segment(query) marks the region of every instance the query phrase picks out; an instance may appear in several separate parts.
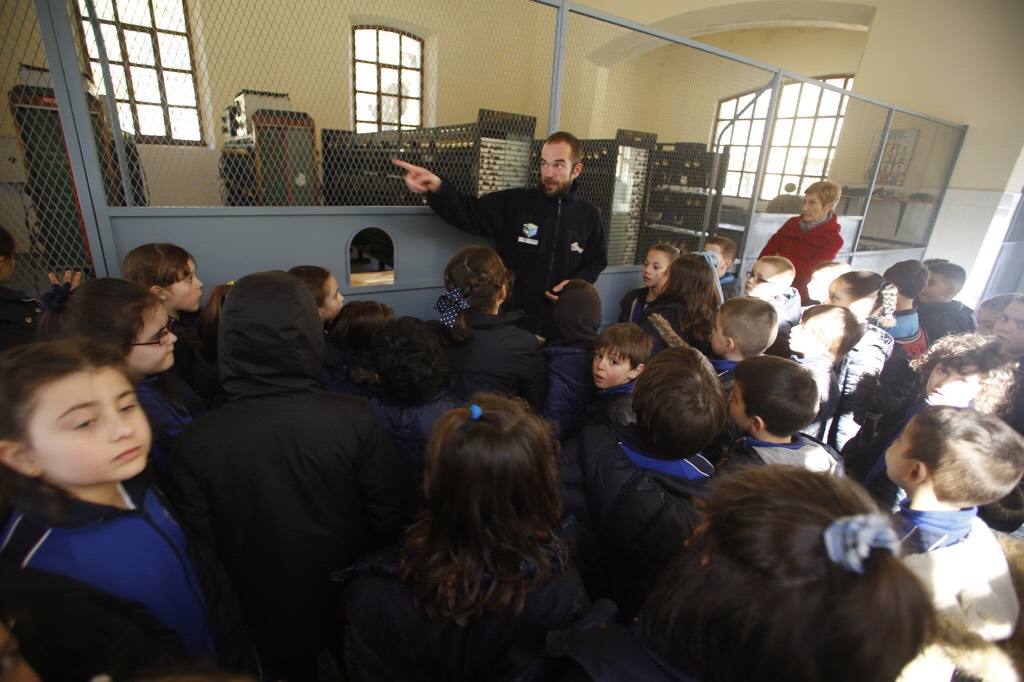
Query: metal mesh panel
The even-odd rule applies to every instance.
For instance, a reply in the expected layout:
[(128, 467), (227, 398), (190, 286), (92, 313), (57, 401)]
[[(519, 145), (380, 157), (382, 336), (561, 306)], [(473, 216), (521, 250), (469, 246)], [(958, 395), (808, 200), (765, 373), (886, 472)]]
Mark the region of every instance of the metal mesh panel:
[[(111, 68), (114, 91), (122, 127), (134, 136), (148, 203), (157, 206), (256, 205), (389, 205), (419, 203), (421, 199), (408, 193), (390, 159), (397, 156), (428, 166), (466, 192), (484, 192), (528, 183), (531, 141), (546, 133), (556, 10), (526, 1), (510, 3), (493, 0), (316, 0), (300, 3), (264, 3), (257, 11), (240, 0), (95, 0)], [(99, 52), (84, 0), (75, 0), (83, 67), (100, 77)]]
[(47, 272), (68, 268), (81, 269), (88, 275), (93, 272), (92, 258), (78, 202), (34, 5), (31, 0), (11, 0), (0, 5), (0, 74), (6, 102), (0, 109), (0, 169), (0, 222), (14, 236), (17, 247), (16, 269), (7, 286), (36, 294), (48, 287)]
[(880, 164), (874, 192), (870, 202), (859, 247), (860, 250), (920, 247), (927, 243), (962, 135), (960, 129), (897, 111), (894, 115)]
[[(721, 234), (741, 241), (749, 210), (749, 200), (722, 200), (726, 172), (734, 163), (728, 143), (714, 148), (719, 101), (749, 92), (751, 99), (770, 88), (773, 73), (571, 12), (568, 25), (561, 126), (584, 139), (584, 170), (579, 182), (581, 193), (600, 208), (609, 226), (609, 264), (622, 265), (642, 262), (648, 248), (658, 242), (671, 242), (685, 250), (697, 250), (710, 235)], [(745, 159), (740, 155), (738, 162), (756, 169), (756, 158)], [(751, 133), (748, 121), (742, 134), (745, 144)]]

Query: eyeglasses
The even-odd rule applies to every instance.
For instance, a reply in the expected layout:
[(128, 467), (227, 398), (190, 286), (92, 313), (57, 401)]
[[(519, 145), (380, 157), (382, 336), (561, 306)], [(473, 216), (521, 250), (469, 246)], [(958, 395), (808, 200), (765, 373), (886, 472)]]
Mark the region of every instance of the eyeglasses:
[(759, 283), (770, 283), (770, 280), (764, 278), (758, 275), (752, 270), (748, 270), (745, 275), (748, 280), (752, 279)]
[(156, 333), (155, 337), (151, 341), (133, 343), (129, 346), (139, 346), (162, 345), (172, 332), (170, 326), (170, 322)]

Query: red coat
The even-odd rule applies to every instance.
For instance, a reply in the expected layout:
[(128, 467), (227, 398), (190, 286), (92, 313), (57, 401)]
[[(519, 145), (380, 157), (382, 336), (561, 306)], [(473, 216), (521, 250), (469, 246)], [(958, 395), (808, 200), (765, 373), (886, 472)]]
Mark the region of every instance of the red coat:
[(837, 217), (834, 213), (827, 222), (805, 233), (800, 227), (800, 216), (795, 216), (789, 219), (769, 240), (759, 255), (759, 258), (771, 255), (784, 256), (794, 263), (796, 273), (793, 285), (800, 293), (802, 300), (808, 301), (806, 286), (816, 266), (834, 260), (844, 242), (840, 233), (840, 227)]

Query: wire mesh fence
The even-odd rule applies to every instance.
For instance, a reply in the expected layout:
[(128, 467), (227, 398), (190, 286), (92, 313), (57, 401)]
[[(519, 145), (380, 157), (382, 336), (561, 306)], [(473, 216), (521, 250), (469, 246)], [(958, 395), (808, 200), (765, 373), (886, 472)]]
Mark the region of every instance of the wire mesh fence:
[[(7, 102), (0, 109), (0, 173), (0, 223), (14, 238), (16, 246), (16, 265), (13, 275), (3, 285), (35, 295), (48, 287), (47, 272), (69, 268), (82, 270), (89, 276), (93, 271), (93, 262), (65, 145), (59, 113), (33, 2), (29, 0), (11, 0), (0, 5), (0, 77)], [(102, 137), (102, 113), (96, 108), (94, 123), (98, 139)]]

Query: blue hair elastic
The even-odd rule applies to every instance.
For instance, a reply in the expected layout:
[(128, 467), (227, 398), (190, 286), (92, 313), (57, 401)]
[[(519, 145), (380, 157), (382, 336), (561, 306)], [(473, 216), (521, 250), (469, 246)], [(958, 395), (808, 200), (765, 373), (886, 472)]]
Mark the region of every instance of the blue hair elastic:
[(483, 416), (483, 412), (482, 408), (478, 405), (474, 403), (469, 406), (469, 411), (471, 420), (475, 421), (479, 420)]
[(884, 550), (896, 554), (899, 547), (899, 540), (888, 518), (879, 514), (864, 514), (841, 517), (833, 521), (824, 531), (823, 538), (828, 557), (833, 562), (846, 570), (860, 574), (864, 572), (864, 562), (875, 548)]

